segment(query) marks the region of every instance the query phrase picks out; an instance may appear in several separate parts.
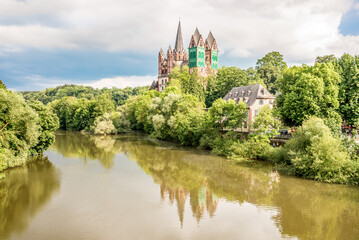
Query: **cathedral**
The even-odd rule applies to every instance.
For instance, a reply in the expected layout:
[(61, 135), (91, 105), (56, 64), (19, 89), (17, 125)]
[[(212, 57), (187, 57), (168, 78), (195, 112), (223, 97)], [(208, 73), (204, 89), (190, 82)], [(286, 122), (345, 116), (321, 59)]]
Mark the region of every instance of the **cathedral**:
[(171, 73), (173, 68), (177, 66), (179, 67), (188, 66), (190, 75), (196, 70), (199, 77), (204, 78), (209, 75), (217, 73), (218, 65), (218, 49), (216, 41), (211, 31), (205, 41), (197, 28), (191, 37), (189, 47), (189, 55), (184, 48), (181, 28), (181, 24), (179, 21), (176, 38), (175, 46), (173, 50), (169, 47), (165, 56), (163, 49), (160, 50), (158, 57), (158, 80), (153, 82), (150, 89), (155, 89), (159, 91), (165, 90), (167, 84), (170, 80), (169, 74)]

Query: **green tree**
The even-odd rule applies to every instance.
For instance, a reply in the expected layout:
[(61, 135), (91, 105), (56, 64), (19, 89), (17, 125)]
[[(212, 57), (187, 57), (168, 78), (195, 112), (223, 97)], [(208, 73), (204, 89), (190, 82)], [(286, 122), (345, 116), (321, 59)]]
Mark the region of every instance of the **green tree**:
[(111, 115), (110, 113), (106, 113), (102, 116), (97, 117), (92, 128), (92, 130), (95, 134), (104, 135), (112, 134), (116, 133), (116, 130), (113, 124)]
[(348, 124), (352, 126), (359, 126), (359, 56), (354, 57), (348, 54), (345, 54), (335, 62), (335, 66), (338, 73), (340, 74), (342, 81), (340, 85), (339, 96), (340, 105), (339, 110), (342, 117), (344, 121)]
[(247, 111), (248, 113), (247, 105), (243, 102), (236, 103), (235, 101), (231, 100), (226, 101), (222, 99), (217, 99), (210, 108), (208, 118), (209, 116), (209, 125), (211, 126), (206, 128), (210, 131), (216, 130), (219, 131), (226, 129), (229, 130), (234, 130), (241, 127), (247, 118)]
[(0, 80), (0, 89), (6, 89), (6, 87), (4, 83), (3, 83), (1, 79)]
[(359, 179), (359, 163), (355, 161), (351, 161), (347, 152), (342, 147), (341, 141), (337, 138), (333, 136), (328, 126), (327, 127), (322, 119), (315, 117), (310, 117), (309, 119), (304, 121), (302, 127), (298, 128), (296, 133), (294, 136), (284, 147), (276, 150), (281, 153), (277, 155), (276, 160), (287, 165), (287, 169), (294, 174), (303, 177), (326, 182), (347, 183), (357, 183)]
[(336, 57), (332, 54), (331, 55), (319, 56), (316, 58), (315, 63), (331, 63), (335, 61), (336, 61)]
[(38, 122), (39, 120), (38, 114), (30, 107), (26, 103), (24, 99), (19, 95), (10, 91), (8, 92), (3, 89), (0, 89), (0, 171), (6, 168), (23, 164), (29, 155), (29, 149), (37, 145), (40, 134)]
[(259, 59), (258, 60), (256, 64), (256, 69), (261, 79), (263, 79), (264, 83), (270, 93), (275, 94), (278, 88), (276, 84), (277, 79), (280, 79), (282, 76), (283, 70), (287, 69), (287, 65), (283, 58), (283, 56), (279, 52), (273, 51), (274, 52), (267, 53), (263, 58)]
[(205, 101), (207, 107), (210, 107), (215, 100), (222, 98), (234, 87), (245, 86), (249, 84), (248, 75), (246, 71), (241, 69), (237, 67), (227, 67), (223, 66), (222, 68), (218, 69), (217, 75), (215, 78), (211, 77), (208, 78), (205, 96), (206, 100)]
[(258, 113), (255, 117), (255, 119), (253, 123), (253, 128), (257, 131), (255, 132), (263, 133), (267, 133), (271, 132), (271, 135), (277, 134), (276, 133), (279, 128), (281, 124), (278, 118), (275, 116), (274, 111), (270, 106), (266, 105), (260, 108)]
[(278, 86), (281, 93), (276, 100), (279, 114), (283, 123), (288, 126), (297, 126), (301, 125), (303, 121), (311, 116), (316, 116), (330, 120), (334, 120), (335, 125), (332, 129), (337, 129), (341, 122), (339, 114), (337, 112), (339, 105), (338, 97), (340, 77), (335, 71), (333, 65), (329, 63), (318, 64), (318, 63), (313, 66), (308, 66), (304, 65), (300, 67), (293, 67), (284, 71), (283, 78), (278, 80)]
[(39, 101), (33, 101), (29, 103), (29, 106), (36, 111), (39, 117), (38, 125), (41, 134), (39, 135), (37, 144), (31, 148), (32, 154), (37, 154), (35, 153), (41, 154), (55, 141), (55, 137), (54, 133), (59, 127), (59, 120), (56, 114), (53, 112), (41, 102)]

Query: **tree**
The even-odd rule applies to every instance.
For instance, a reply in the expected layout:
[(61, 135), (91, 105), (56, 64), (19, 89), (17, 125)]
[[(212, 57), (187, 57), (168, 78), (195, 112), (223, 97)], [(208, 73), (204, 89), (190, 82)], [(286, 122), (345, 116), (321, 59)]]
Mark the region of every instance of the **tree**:
[(356, 161), (350, 161), (348, 154), (342, 147), (341, 141), (337, 138), (333, 136), (329, 128), (327, 127), (322, 119), (315, 117), (310, 117), (309, 119), (304, 121), (302, 127), (298, 128), (296, 133), (293, 137), (284, 147), (276, 150), (281, 153), (277, 155), (277, 161), (286, 164), (288, 169), (294, 174), (303, 177), (327, 182), (346, 183), (357, 183), (359, 179), (359, 163)]
[(258, 113), (255, 117), (255, 119), (253, 123), (253, 127), (257, 132), (262, 133), (267, 133), (270, 131), (272, 135), (276, 133), (279, 128), (281, 124), (279, 120), (274, 114), (273, 110), (270, 106), (266, 105), (262, 107), (261, 107)]
[(205, 97), (206, 107), (210, 107), (215, 100), (222, 98), (234, 87), (246, 86), (249, 82), (247, 72), (237, 67), (226, 67), (219, 68), (216, 77), (209, 77), (207, 83)]
[(335, 125), (333, 129), (338, 127), (340, 124), (340, 117), (337, 111), (339, 104), (338, 97), (340, 77), (335, 71), (333, 65), (329, 63), (318, 64), (318, 63), (313, 66), (308, 66), (304, 65), (300, 67), (293, 67), (284, 71), (283, 78), (278, 80), (278, 86), (281, 93), (276, 100), (279, 114), (283, 123), (288, 126), (297, 126), (301, 125), (303, 121), (311, 116), (317, 116), (321, 118), (327, 118), (334, 119)]
[(235, 101), (231, 100), (226, 101), (222, 99), (217, 99), (210, 108), (208, 118), (209, 116), (209, 120), (210, 128), (208, 125), (207, 129), (211, 131), (232, 130), (232, 131), (236, 129), (241, 127), (247, 118), (247, 111), (248, 113), (247, 105), (243, 102), (236, 103)]
[(116, 130), (114, 126), (112, 121), (111, 114), (109, 113), (105, 113), (104, 115), (97, 118), (96, 119), (92, 128), (92, 131), (96, 134), (105, 135), (112, 134), (116, 133)]
[(37, 154), (35, 153), (41, 154), (55, 141), (55, 137), (54, 133), (59, 127), (59, 120), (55, 113), (50, 110), (49, 107), (47, 107), (42, 103), (39, 101), (31, 101), (29, 104), (30, 107), (36, 111), (39, 117), (38, 125), (39, 127), (40, 133), (37, 144), (31, 148), (32, 154)]
[[(197, 70), (193, 71), (190, 75), (189, 70), (187, 66), (185, 66), (181, 68), (175, 67), (170, 75), (171, 80), (169, 84), (169, 86), (176, 87), (183, 93), (188, 94), (190, 94), (196, 97), (201, 101), (204, 102), (204, 92), (203, 83), (201, 83)], [(179, 80), (179, 85), (178, 83)]]
[(283, 56), (278, 52), (275, 51), (268, 53), (262, 58), (257, 60), (256, 69), (260, 77), (264, 82), (269, 92), (273, 94), (275, 94), (277, 90), (276, 81), (282, 77), (282, 73), (287, 67), (286, 63), (283, 58)]
[(23, 98), (19, 95), (10, 91), (9, 93), (3, 89), (0, 89), (0, 171), (6, 168), (16, 166), (24, 163), (29, 155), (29, 149), (37, 145), (40, 134), (38, 122), (39, 118), (37, 113), (32, 108), (28, 106)]
[(319, 56), (316, 58), (315, 63), (331, 63), (335, 61), (336, 61), (336, 57), (332, 54), (331, 55)]
[(339, 96), (340, 105), (339, 110), (341, 115), (343, 119), (348, 125), (355, 126), (359, 126), (359, 56), (354, 57), (348, 54), (345, 54), (334, 63), (337, 71), (340, 74), (342, 81), (340, 85)]
[(3, 83), (1, 79), (0, 80), (0, 89), (6, 89), (6, 87), (4, 83)]

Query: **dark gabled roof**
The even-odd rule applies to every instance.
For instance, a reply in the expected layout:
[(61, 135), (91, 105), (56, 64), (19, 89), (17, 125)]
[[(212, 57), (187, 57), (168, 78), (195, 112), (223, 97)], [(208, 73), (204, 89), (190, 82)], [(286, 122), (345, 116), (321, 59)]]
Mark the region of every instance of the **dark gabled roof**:
[(184, 50), (183, 46), (183, 42), (181, 28), (181, 23), (179, 20), (179, 23), (177, 33), (175, 45), (175, 48), (173, 48), (177, 51), (182, 51)]
[[(254, 85), (239, 87), (232, 88), (230, 92), (222, 99), (226, 100), (230, 100), (231, 99), (236, 101), (237, 102), (245, 97), (247, 106), (250, 107), (255, 103), (256, 99), (275, 99), (275, 97), (269, 93), (269, 91), (260, 84), (256, 84)], [(263, 90), (264, 94), (263, 94), (261, 90)]]
[(197, 27), (196, 28), (194, 35), (193, 33), (194, 40), (196, 45), (198, 45), (199, 41), (201, 36)]
[(212, 48), (214, 41), (215, 40), (212, 33), (210, 32), (212, 31), (210, 31), (208, 36), (206, 40), (207, 41), (210, 48)]

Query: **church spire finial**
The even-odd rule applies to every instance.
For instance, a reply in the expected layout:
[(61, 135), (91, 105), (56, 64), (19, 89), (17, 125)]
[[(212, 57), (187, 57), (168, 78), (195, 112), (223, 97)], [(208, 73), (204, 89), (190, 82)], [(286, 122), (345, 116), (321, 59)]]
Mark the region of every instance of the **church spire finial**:
[(175, 50), (180, 51), (182, 51), (184, 49), (183, 46), (183, 42), (181, 28), (181, 23), (179, 19), (179, 21), (177, 33), (175, 45)]

